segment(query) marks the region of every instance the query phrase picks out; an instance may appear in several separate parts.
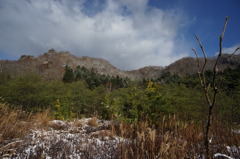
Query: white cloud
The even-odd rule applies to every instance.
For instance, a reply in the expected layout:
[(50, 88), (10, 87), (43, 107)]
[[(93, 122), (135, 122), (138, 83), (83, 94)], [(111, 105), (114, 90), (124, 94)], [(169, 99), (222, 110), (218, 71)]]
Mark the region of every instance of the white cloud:
[[(224, 53), (231, 54), (238, 48), (236, 47), (240, 47), (240, 44), (235, 44), (237, 45), (231, 46), (233, 47), (223, 48), (222, 52)], [(239, 52), (239, 51), (238, 50), (238, 52)]]
[[(226, 47), (222, 48), (222, 53), (225, 54), (232, 54), (239, 46), (240, 48), (240, 43), (233, 46), (229, 47)], [(236, 54), (240, 52), (239, 49), (236, 53)], [(219, 52), (218, 52), (216, 53), (214, 54), (217, 55), (218, 55)]]
[(78, 56), (100, 57), (110, 61), (114, 65), (122, 69), (135, 69), (149, 65), (167, 65), (176, 60), (186, 55), (183, 49), (179, 49), (183, 43), (177, 42), (176, 37), (179, 31), (180, 23), (184, 22), (177, 13), (172, 10), (163, 10), (156, 8), (150, 7), (147, 0), (140, 0), (136, 1), (128, 0), (117, 1), (113, 0), (107, 0), (101, 4), (96, 0), (91, 2), (87, 0), (54, 0), (20, 0), (14, 1), (4, 0), (0, 0), (0, 52), (8, 53), (12, 56), (18, 57), (24, 53), (38, 55), (53, 47), (58, 51), (67, 50)]

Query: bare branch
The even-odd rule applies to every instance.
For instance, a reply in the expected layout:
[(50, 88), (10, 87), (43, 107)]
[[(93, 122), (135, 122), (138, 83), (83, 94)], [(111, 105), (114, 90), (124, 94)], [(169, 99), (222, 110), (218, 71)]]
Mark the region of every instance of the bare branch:
[(227, 21), (228, 23), (229, 16), (226, 17), (226, 18), (222, 32), (221, 36), (220, 34), (220, 39), (219, 48), (220, 46), (219, 56), (223, 55), (222, 54), (222, 42), (225, 32), (227, 25)]
[[(198, 68), (200, 68), (200, 61), (198, 55), (199, 54), (195, 51), (196, 50), (192, 48), (193, 52), (195, 53), (198, 65)], [(201, 70), (198, 70), (198, 74), (199, 72)]]
[[(212, 79), (214, 90), (214, 94), (216, 93), (217, 93), (216, 79), (215, 81), (216, 77), (217, 71), (217, 65), (220, 58), (222, 54), (222, 42), (224, 35), (227, 25), (227, 24), (229, 17), (230, 16), (227, 16), (225, 21), (222, 33), (220, 36), (220, 40), (219, 45), (220, 49), (219, 47), (219, 53), (216, 61), (214, 66), (214, 70), (213, 70), (214, 72), (213, 77), (213, 81)], [(214, 95), (214, 99), (215, 99), (215, 95)]]
[(207, 93), (208, 93), (211, 86), (211, 84), (209, 82), (207, 89)]
[[(216, 98), (218, 91), (218, 89), (216, 85), (217, 67), (218, 62), (222, 54), (222, 42), (227, 25), (227, 24), (229, 17), (226, 17), (226, 18), (222, 32), (220, 36), (219, 49), (218, 57), (217, 58), (214, 65), (213, 72), (212, 85), (214, 93), (212, 98), (210, 99), (209, 95), (209, 91), (211, 86), (211, 83), (207, 84), (205, 78), (205, 67), (207, 63), (207, 57), (203, 47), (200, 41), (200, 40), (196, 34), (194, 35), (196, 38), (199, 44), (204, 56), (204, 66), (203, 64), (201, 71), (200, 68), (200, 61), (197, 52), (193, 49), (192, 49), (194, 52), (196, 56), (198, 64), (198, 72), (200, 81), (203, 88), (206, 99), (209, 105), (208, 106), (208, 113), (206, 125), (205, 130), (205, 135), (204, 140), (206, 157), (207, 159), (210, 158), (209, 153), (209, 139), (208, 141), (209, 136), (209, 132), (211, 124), (212, 110), (216, 102)], [(229, 64), (230, 62), (232, 57), (240, 48), (239, 46), (231, 55), (229, 59)]]
[(240, 51), (240, 47), (236, 48), (235, 50), (230, 56), (228, 60), (229, 64), (231, 62), (232, 58), (236, 53), (239, 49)]
[(203, 47), (203, 45), (202, 45), (200, 40), (196, 34), (194, 34), (194, 35), (198, 42), (203, 53), (205, 60), (207, 60), (207, 57)]
[(203, 80), (201, 76), (202, 72), (201, 74), (200, 67), (200, 61), (198, 55), (198, 54), (195, 49), (192, 48), (192, 49), (196, 56), (198, 67), (197, 65), (198, 69), (198, 74), (200, 81), (202, 87), (204, 88), (204, 85)]
[(204, 63), (201, 70), (201, 78), (205, 86), (205, 92), (206, 90), (206, 85), (205, 74), (204, 76), (205, 72), (205, 67), (207, 63), (207, 57), (203, 47), (203, 45), (202, 45), (200, 40), (196, 34), (194, 34), (194, 35), (198, 42), (204, 56)]
[[(209, 92), (209, 89), (207, 85), (205, 80), (205, 76), (203, 70), (204, 72), (204, 68), (202, 69), (200, 69), (200, 61), (198, 55), (198, 54), (195, 49), (192, 49), (196, 56), (197, 61), (198, 65), (198, 74), (201, 85), (203, 88), (205, 92), (205, 96), (207, 101), (209, 105), (211, 105), (211, 101), (209, 97), (208, 90)], [(205, 61), (205, 66), (206, 64), (206, 59)], [(203, 67), (205, 67), (204, 65)]]
[(236, 48), (234, 52), (233, 52), (230, 57), (231, 59), (234, 54), (235, 56), (235, 54), (240, 48), (239, 46), (238, 48)]
[[(194, 48), (192, 48), (192, 49), (195, 54), (198, 61), (199, 63), (199, 59), (198, 54)], [(199, 64), (199, 66), (200, 66), (200, 65)]]

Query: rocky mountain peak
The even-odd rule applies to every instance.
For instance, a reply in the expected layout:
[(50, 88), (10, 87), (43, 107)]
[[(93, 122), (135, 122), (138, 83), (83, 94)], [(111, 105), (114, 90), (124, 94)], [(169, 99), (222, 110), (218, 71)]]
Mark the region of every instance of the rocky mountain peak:
[[(80, 57), (73, 55), (67, 51), (62, 51), (58, 52), (51, 48), (48, 52), (36, 57), (29, 55), (23, 55), (16, 61), (12, 61), (0, 60), (0, 70), (4, 70), (9, 71), (11, 75), (16, 75), (21, 73), (25, 71), (31, 71), (37, 73), (41, 75), (47, 79), (62, 79), (63, 75), (65, 71), (64, 69), (66, 65), (74, 69), (78, 66), (82, 66), (99, 74), (103, 74), (113, 76), (118, 76), (123, 78), (128, 77), (135, 80), (158, 78), (161, 74), (165, 72), (169, 72), (172, 74), (178, 74), (179, 76), (183, 76), (187, 74), (193, 74), (197, 72), (197, 63), (196, 59), (191, 57), (187, 57), (180, 59), (166, 67), (156, 66), (148, 66), (135, 70), (127, 71), (123, 71), (119, 69), (114, 66), (109, 62), (101, 58), (94, 58), (86, 56)], [(223, 70), (227, 67), (229, 55), (228, 54), (224, 54), (219, 61), (218, 67), (219, 71)], [(213, 58), (208, 58), (208, 62), (206, 66), (206, 70), (212, 70), (216, 57), (211, 57)], [(236, 67), (240, 62), (240, 55), (237, 55), (232, 59), (231, 66)], [(200, 59), (201, 66), (203, 63), (205, 59), (201, 58)]]

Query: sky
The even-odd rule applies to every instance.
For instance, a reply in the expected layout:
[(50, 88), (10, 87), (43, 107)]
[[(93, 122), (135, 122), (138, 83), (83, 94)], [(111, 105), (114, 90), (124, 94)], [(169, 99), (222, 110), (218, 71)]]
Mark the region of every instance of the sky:
[(240, 46), (240, 0), (134, 0), (0, 0), (0, 59), (17, 60), (22, 54), (38, 56), (53, 48), (57, 51), (68, 51), (79, 57), (86, 56), (105, 59), (118, 68), (124, 70), (129, 70), (138, 69), (145, 66), (166, 66), (179, 59), (190, 56), (194, 57), (194, 53), (190, 49), (195, 48), (201, 57), (200, 49), (194, 35), (197, 34), (203, 45), (208, 56), (214, 56), (218, 53), (219, 47), (219, 38), (222, 31), (226, 16), (230, 16), (227, 28), (223, 42), (223, 53), (231, 53), (238, 46)]

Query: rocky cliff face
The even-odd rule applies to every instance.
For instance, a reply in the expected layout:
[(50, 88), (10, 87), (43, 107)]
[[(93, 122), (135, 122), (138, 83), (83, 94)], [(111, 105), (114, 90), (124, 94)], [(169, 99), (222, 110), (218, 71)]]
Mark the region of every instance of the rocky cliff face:
[(73, 55), (68, 52), (56, 52), (56, 51), (52, 49), (45, 53), (37, 57), (30, 56), (26, 55), (22, 55), (18, 61), (2, 61), (0, 62), (0, 66), (3, 70), (7, 70), (11, 72), (11, 74), (19, 74), (23, 72), (28, 71), (34, 72), (43, 75), (45, 78), (50, 79), (60, 79), (63, 77), (64, 71), (64, 67), (67, 65), (74, 69), (79, 65), (82, 66), (86, 67), (88, 69), (100, 74), (112, 75), (113, 76), (126, 77), (129, 75), (128, 74), (118, 69), (112, 65), (107, 61), (103, 59), (99, 58), (82, 57), (80, 58)]
[[(187, 57), (179, 60), (168, 66), (164, 68), (160, 66), (149, 66), (141, 68), (137, 70), (127, 71), (122, 71), (115, 67), (107, 61), (103, 59), (99, 58), (91, 58), (86, 56), (82, 57), (77, 57), (73, 55), (68, 52), (57, 52), (53, 49), (51, 49), (47, 52), (37, 57), (26, 55), (22, 55), (19, 60), (15, 61), (1, 60), (0, 63), (0, 71), (1, 73), (5, 71), (9, 73), (12, 76), (20, 74), (24, 72), (33, 72), (37, 73), (41, 75), (47, 79), (62, 79), (64, 72), (64, 67), (67, 65), (74, 69), (79, 65), (84, 67), (97, 73), (102, 74), (114, 76), (118, 76), (123, 78), (126, 77), (137, 80), (153, 78), (159, 77), (162, 73), (166, 72), (170, 72), (172, 74), (178, 74), (179, 76), (183, 76), (186, 74), (193, 74), (197, 72), (197, 63), (195, 58)], [(223, 55), (219, 62), (218, 68), (221, 72), (226, 66), (227, 68), (229, 55)], [(235, 67), (236, 65), (240, 64), (240, 55), (236, 55), (232, 61), (231, 66)], [(213, 68), (216, 58), (209, 58), (206, 70)], [(203, 64), (203, 58), (200, 59), (201, 64)]]

